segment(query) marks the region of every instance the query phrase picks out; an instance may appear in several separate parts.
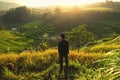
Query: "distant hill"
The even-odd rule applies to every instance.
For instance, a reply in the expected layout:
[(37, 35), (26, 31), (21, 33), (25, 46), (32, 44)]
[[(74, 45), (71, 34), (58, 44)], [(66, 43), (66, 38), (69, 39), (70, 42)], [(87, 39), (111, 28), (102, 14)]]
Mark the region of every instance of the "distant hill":
[(100, 2), (88, 5), (90, 6), (88, 7), (103, 7), (112, 8), (118, 10), (120, 10), (120, 2), (117, 2), (110, 1), (106, 2), (104, 3), (105, 2)]
[(15, 8), (19, 6), (19, 4), (14, 3), (4, 2), (0, 1), (0, 10), (7, 10), (11, 8)]

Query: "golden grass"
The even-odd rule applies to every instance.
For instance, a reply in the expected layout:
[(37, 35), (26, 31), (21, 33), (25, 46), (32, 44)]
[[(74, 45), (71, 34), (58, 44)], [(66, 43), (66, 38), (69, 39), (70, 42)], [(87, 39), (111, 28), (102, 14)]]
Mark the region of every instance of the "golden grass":
[[(20, 76), (24, 77), (24, 79), (29, 80), (30, 77), (32, 79), (38, 79), (40, 75), (41, 79), (45, 77), (48, 79), (50, 78), (50, 74), (51, 75), (55, 76), (55, 79), (58, 79), (56, 78), (58, 73), (59, 67), (59, 63), (58, 50), (56, 49), (50, 49), (43, 52), (37, 52), (33, 51), (32, 53), (28, 52), (23, 52), (19, 54), (10, 53), (6, 54), (1, 54), (0, 57), (0, 66), (5, 64), (6, 63), (10, 62), (14, 63), (17, 67), (18, 71), (18, 75), (17, 75), (19, 78), (19, 74)], [(88, 53), (84, 51), (77, 52), (76, 50), (70, 50), (69, 57), (69, 68), (72, 69), (68, 72), (74, 72), (73, 74), (75, 77), (74, 73), (76, 74), (80, 74), (76, 72), (80, 70), (79, 69), (81, 70), (79, 71), (83, 73), (79, 75), (81, 80), (82, 75), (84, 80), (84, 78), (88, 79), (87, 75), (89, 76), (92, 74), (90, 73), (89, 72), (89, 71), (93, 73), (93, 74), (100, 75), (100, 79), (102, 75), (103, 76), (104, 75), (98, 74), (98, 73), (93, 70), (95, 70), (100, 69), (98, 68), (103, 67), (105, 62), (100, 60), (103, 59), (107, 57), (109, 57), (110, 56), (103, 53), (96, 53), (88, 52)], [(33, 78), (32, 76), (33, 72), (35, 74)], [(98, 62), (98, 63), (96, 62), (97, 60)], [(20, 73), (21, 73), (23, 74), (21, 75)], [(96, 76), (95, 79), (97, 79)], [(29, 78), (27, 78), (28, 76)], [(92, 78), (90, 79), (92, 80)], [(101, 61), (98, 61), (99, 60)], [(29, 74), (26, 74), (27, 73)]]
[[(46, 50), (45, 52), (31, 52), (33, 53), (27, 52), (23, 52), (19, 54), (7, 53), (9, 54), (1, 54), (0, 57), (0, 64), (5, 64), (3, 63), (11, 62), (16, 64), (20, 63), (20, 62), (25, 64), (28, 65), (32, 65), (39, 61), (39, 62), (43, 63), (47, 62), (45, 63), (52, 62), (50, 63), (54, 62), (58, 62), (58, 53), (57, 49), (48, 49), (50, 50)], [(79, 60), (77, 61), (86, 62), (84, 63), (89, 62), (94, 62), (94, 61), (99, 59), (105, 57), (105, 54), (101, 53), (87, 53), (83, 51), (82, 52), (78, 52), (75, 50), (70, 50), (69, 57), (69, 59), (74, 61)], [(52, 60), (54, 61), (49, 61)]]
[(92, 47), (90, 51), (99, 52), (108, 52), (116, 49), (120, 49), (120, 45), (118, 44), (119, 45), (112, 44), (114, 45), (102, 44), (101, 45), (97, 45)]

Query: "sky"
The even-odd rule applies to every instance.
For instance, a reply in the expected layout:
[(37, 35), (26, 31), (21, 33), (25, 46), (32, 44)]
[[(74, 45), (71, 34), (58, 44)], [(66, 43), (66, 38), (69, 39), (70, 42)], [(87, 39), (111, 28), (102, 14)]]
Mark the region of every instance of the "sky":
[[(24, 5), (32, 7), (43, 6), (56, 5), (66, 5), (70, 6), (75, 5), (82, 5), (92, 3), (106, 1), (104, 0), (0, 0), (0, 1), (11, 2), (17, 3), (21, 5)], [(112, 0), (115, 1), (120, 1), (120, 0)]]

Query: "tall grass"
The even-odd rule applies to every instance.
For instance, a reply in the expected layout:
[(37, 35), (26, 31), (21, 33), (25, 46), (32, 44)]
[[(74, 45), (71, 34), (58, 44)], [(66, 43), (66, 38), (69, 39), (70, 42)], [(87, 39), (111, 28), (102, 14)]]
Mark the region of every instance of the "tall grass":
[(103, 69), (106, 71), (104, 71), (107, 77), (110, 76), (111, 76), (111, 80), (119, 80), (120, 78), (120, 49), (116, 50), (113, 55), (113, 53), (112, 53), (108, 56), (110, 56), (107, 60), (106, 62), (109, 64)]
[(102, 45), (97, 45), (93, 47), (90, 49), (91, 51), (100, 52), (108, 52), (116, 49), (120, 49), (120, 45), (118, 44), (110, 45), (104, 44), (100, 44)]
[[(56, 49), (50, 49), (43, 52), (32, 52), (34, 53), (27, 52), (23, 52), (19, 54), (10, 53), (8, 54), (1, 54), (0, 57), (0, 68), (1, 66), (0, 75), (1, 79), (18, 80), (20, 79), (25, 80), (63, 80), (67, 78), (69, 80), (119, 80), (120, 78), (120, 57), (120, 53), (119, 49), (115, 51), (111, 52), (107, 54), (101, 53), (91, 53), (81, 52), (73, 51), (71, 50), (69, 54), (69, 62), (68, 73), (64, 72), (60, 74), (59, 73), (59, 58), (58, 53)], [(4, 66), (7, 63), (12, 63), (16, 65), (17, 71), (16, 73), (10, 70)], [(64, 66), (65, 68), (65, 63)]]
[[(4, 69), (4, 65), (7, 63), (12, 63), (16, 65), (17, 69), (17, 73), (14, 73), (14, 75), (18, 77), (15, 78), (20, 78), (26, 80), (40, 79), (43, 80), (55, 79), (56, 80), (58, 78), (63, 79), (65, 74), (66, 73), (62, 73), (61, 77), (60, 75), (59, 77), (59, 62), (58, 53), (56, 49), (51, 49), (44, 52), (35, 52), (31, 53), (27, 52), (24, 52), (20, 54), (15, 54), (11, 53), (7, 54), (1, 54), (0, 57), (0, 65), (2, 68), (0, 69)], [(70, 51), (69, 56), (69, 67), (68, 76), (67, 74), (68, 79), (76, 79), (80, 77), (86, 78), (87, 79), (91, 79), (94, 77), (90, 74), (94, 72), (94, 70), (100, 67), (104, 64), (100, 63), (101, 65), (98, 65), (94, 64), (95, 61), (101, 59), (105, 58), (106, 57), (105, 54), (101, 53), (88, 53), (82, 52), (78, 53), (77, 51)], [(7, 76), (1, 72), (0, 73), (1, 74), (7, 77)], [(2, 75), (1, 77), (4, 79), (4, 78)], [(91, 76), (93, 77), (90, 77)]]

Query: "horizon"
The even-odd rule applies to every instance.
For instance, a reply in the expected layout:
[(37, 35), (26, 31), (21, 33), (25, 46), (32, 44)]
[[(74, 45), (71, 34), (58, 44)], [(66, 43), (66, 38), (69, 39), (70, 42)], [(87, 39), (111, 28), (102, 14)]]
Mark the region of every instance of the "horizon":
[[(23, 1), (19, 0), (9, 0), (11, 1), (4, 0), (0, 0), (0, 1), (14, 3), (19, 4), (21, 6), (36, 7), (42, 7), (53, 6), (57, 5), (58, 6), (81, 6), (94, 3), (101, 2), (105, 2), (105, 0), (80, 0), (82, 1), (78, 0), (74, 1), (75, 0), (69, 0), (69, 3), (68, 0), (64, 1), (65, 0), (53, 0), (51, 3), (50, 0), (45, 0), (43, 1), (39, 0), (33, 1), (35, 0), (28, 1), (30, 0), (21, 0)], [(111, 1), (118, 1), (119, 3), (120, 0), (108, 0)]]

